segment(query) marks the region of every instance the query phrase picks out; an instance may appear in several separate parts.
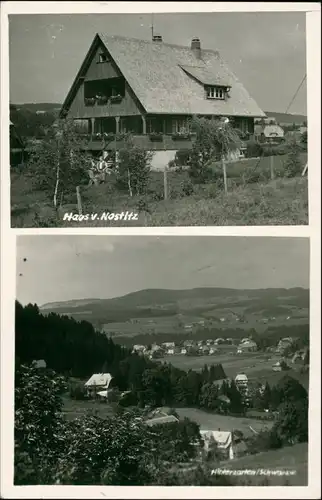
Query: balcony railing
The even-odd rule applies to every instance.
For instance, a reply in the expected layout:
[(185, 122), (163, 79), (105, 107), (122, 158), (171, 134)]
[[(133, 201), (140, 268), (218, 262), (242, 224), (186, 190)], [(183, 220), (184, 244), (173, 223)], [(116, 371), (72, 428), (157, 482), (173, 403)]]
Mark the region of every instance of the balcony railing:
[(85, 98), (84, 99), (85, 106), (95, 106), (95, 104), (100, 105), (112, 104), (119, 103), (123, 100), (123, 96), (119, 94), (120, 95), (110, 96), (111, 97), (105, 96), (97, 96), (93, 97)]
[[(132, 133), (131, 137), (135, 145), (143, 149), (155, 151), (168, 150), (191, 149), (193, 142), (193, 135), (186, 137), (179, 137), (173, 138), (172, 134), (140, 134)], [(87, 149), (99, 150), (105, 147), (112, 149), (121, 149), (126, 147), (126, 143), (124, 134), (105, 133), (101, 134), (97, 133), (98, 134), (82, 134), (84, 141), (84, 147)]]

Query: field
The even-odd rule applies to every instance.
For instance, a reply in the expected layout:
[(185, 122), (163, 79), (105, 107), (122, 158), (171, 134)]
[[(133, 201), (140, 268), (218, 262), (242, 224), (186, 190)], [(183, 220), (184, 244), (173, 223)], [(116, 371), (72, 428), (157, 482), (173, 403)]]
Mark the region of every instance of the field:
[(93, 400), (87, 400), (83, 401), (71, 400), (68, 396), (63, 399), (64, 403), (63, 408), (63, 414), (68, 420), (72, 420), (79, 417), (83, 416), (88, 413), (90, 414), (93, 413), (102, 418), (114, 415), (114, 410), (111, 405)]
[(308, 374), (302, 374), (293, 369), (283, 372), (273, 372), (272, 366), (276, 360), (274, 357), (270, 358), (264, 354), (252, 353), (236, 355), (231, 355), (226, 353), (210, 356), (197, 356), (197, 357), (178, 355), (172, 355), (162, 359), (162, 361), (166, 361), (179, 368), (187, 371), (190, 369), (200, 371), (206, 363), (208, 365), (221, 363), (228, 378), (233, 378), (239, 373), (245, 372), (250, 380), (262, 381), (263, 383), (267, 381), (271, 385), (275, 384), (286, 374), (297, 379), (302, 383), (304, 387), (308, 388)]
[(256, 433), (266, 428), (268, 429), (272, 427), (272, 421), (264, 421), (243, 417), (236, 417), (209, 413), (199, 409), (193, 408), (175, 408), (180, 418), (188, 418), (199, 424), (201, 430), (214, 430), (218, 429), (230, 431), (239, 430), (243, 433), (245, 437), (254, 436), (253, 428)]
[[(103, 329), (117, 341), (117, 337), (127, 337), (131, 338), (137, 336), (139, 331), (140, 336), (141, 335), (173, 334), (198, 333), (203, 333), (207, 334), (208, 330), (209, 339), (213, 337), (210, 329), (215, 328), (218, 334), (220, 331), (224, 335), (226, 330), (238, 328), (240, 330), (248, 331), (253, 328), (259, 333), (265, 332), (269, 327), (278, 327), (286, 325), (290, 327), (302, 324), (307, 324), (308, 321), (307, 316), (302, 318), (294, 317), (287, 321), (285, 316), (274, 320), (268, 320), (264, 323), (257, 319), (256, 314), (249, 318), (246, 323), (238, 323), (234, 320), (226, 321), (224, 325), (222, 323), (214, 321), (211, 325), (204, 328), (200, 325), (198, 325), (198, 321), (203, 321), (203, 317), (186, 316), (187, 323), (196, 323), (188, 330), (178, 324), (178, 318), (174, 316), (147, 319), (135, 318), (135, 323), (128, 322), (108, 323), (103, 325)], [(76, 317), (76, 313), (72, 314)]]
[(268, 290), (236, 290), (209, 288), (182, 290), (165, 290), (161, 289), (145, 290), (112, 299), (91, 299), (49, 304), (40, 309), (45, 313), (52, 312), (69, 315), (76, 319), (89, 321), (105, 332), (117, 342), (129, 346), (138, 343), (160, 342), (182, 338), (207, 339), (214, 339), (220, 336), (231, 337), (237, 340), (247, 336), (247, 331), (255, 329), (259, 334), (281, 330), (281, 335), (296, 335), (296, 331), (303, 331), (308, 323), (308, 292), (300, 289), (286, 290), (282, 289)]
[(221, 468), (232, 469), (236, 470), (247, 469), (255, 470), (259, 469), (274, 470), (280, 470), (295, 471), (295, 474), (290, 476), (267, 476), (256, 475), (258, 476), (244, 475), (238, 480), (238, 484), (248, 485), (253, 486), (260, 485), (266, 477), (269, 486), (306, 486), (308, 483), (308, 447), (307, 443), (301, 443), (290, 447), (285, 447), (277, 450), (273, 450), (253, 455), (248, 455), (219, 465)]
[[(33, 189), (32, 180), (27, 174), (28, 171), (16, 172), (12, 169), (11, 180), (11, 204), (12, 227), (41, 227), (58, 226), (62, 227), (111, 226), (145, 226), (250, 225), (308, 224), (308, 189), (307, 178), (297, 177), (289, 179), (278, 176), (283, 174), (284, 156), (274, 156), (275, 180), (269, 180), (268, 174), (270, 162), (270, 157), (263, 157), (258, 165), (258, 159), (251, 159), (237, 162), (227, 166), (228, 184), (228, 194), (214, 184), (194, 186), (194, 193), (189, 196), (184, 195), (183, 185), (188, 179), (188, 172), (177, 172), (173, 171), (168, 173), (168, 183), (169, 199), (163, 200), (163, 172), (152, 172), (147, 194), (145, 198), (129, 197), (127, 193), (116, 191), (112, 182), (98, 186), (82, 187), (81, 191), (83, 208), (83, 214), (119, 213), (128, 211), (138, 214), (138, 220), (118, 221), (100, 220), (79, 222), (63, 220), (63, 215), (68, 212), (77, 213), (76, 194), (69, 195), (57, 218), (52, 206), (52, 194)], [(260, 173), (261, 178), (250, 184), (246, 179), (253, 171)], [(301, 154), (302, 165), (306, 164), (306, 154)]]

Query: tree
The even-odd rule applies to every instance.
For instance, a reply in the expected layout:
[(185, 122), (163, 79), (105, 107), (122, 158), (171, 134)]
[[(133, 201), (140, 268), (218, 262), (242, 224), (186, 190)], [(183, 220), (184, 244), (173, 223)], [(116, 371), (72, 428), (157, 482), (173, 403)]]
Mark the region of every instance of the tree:
[(308, 135), (307, 131), (304, 131), (302, 134), (301, 139), (301, 143), (305, 150), (306, 148), (307, 150), (307, 141)]
[(243, 398), (242, 394), (239, 391), (233, 379), (230, 384), (231, 385), (228, 384), (225, 395), (230, 399), (230, 409), (232, 413), (241, 413), (244, 411)]
[(300, 152), (300, 148), (296, 141), (297, 140), (292, 140), (290, 144), (289, 145), (289, 152), (287, 155), (287, 157), (285, 165), (285, 173), (286, 177), (293, 177), (300, 174), (302, 170), (302, 165), (299, 154)]
[(53, 470), (60, 455), (64, 450), (65, 445), (63, 428), (64, 424), (61, 413), (62, 405), (61, 395), (66, 388), (63, 378), (58, 376), (51, 370), (38, 369), (34, 366), (19, 365), (16, 370), (15, 379), (15, 484), (51, 484)]
[(124, 411), (122, 415), (104, 419), (93, 416), (85, 417), (71, 421), (66, 426), (66, 431), (65, 435), (67, 454), (62, 456), (58, 459), (56, 476), (59, 484), (88, 485), (96, 484), (111, 485), (140, 485), (149, 484), (153, 478), (153, 458), (150, 439), (142, 420), (136, 413)]
[(241, 146), (241, 141), (239, 136), (235, 129), (230, 124), (217, 119), (193, 118), (191, 124), (191, 128), (196, 134), (196, 138), (193, 144), (192, 150), (189, 163), (189, 175), (198, 183), (205, 183), (213, 177), (211, 166), (215, 161), (221, 158), (229, 153), (237, 151)]
[(277, 407), (283, 403), (289, 402), (306, 401), (308, 397), (307, 391), (305, 389), (297, 380), (287, 375), (285, 375), (272, 390), (272, 403), (276, 409)]
[(306, 349), (303, 361), (304, 366), (305, 365), (309, 365), (310, 361), (310, 353), (309, 349), (310, 348)]
[(271, 405), (271, 399), (272, 397), (270, 385), (266, 382), (264, 390), (262, 396), (261, 400), (262, 404), (262, 409), (269, 409)]
[[(28, 364), (37, 359), (44, 359), (48, 367), (60, 374), (72, 375), (76, 377), (87, 378), (94, 373), (100, 372), (105, 361), (109, 372), (116, 378), (121, 362), (130, 356), (130, 351), (117, 344), (103, 334), (96, 331), (92, 325), (85, 321), (79, 322), (72, 318), (52, 313), (45, 316), (40, 313), (38, 307), (30, 304), (24, 307), (16, 301), (15, 328), (15, 349), (16, 363)], [(128, 387), (128, 378), (126, 378), (124, 387), (119, 387), (125, 391)], [(147, 361), (143, 359), (142, 364), (141, 370), (145, 369)], [(133, 354), (133, 365), (137, 359)]]
[(308, 400), (302, 400), (300, 401), (286, 401), (280, 406), (277, 420), (274, 425), (273, 430), (284, 445), (291, 445), (297, 442), (308, 442)]
[(183, 421), (176, 422), (154, 426), (155, 432), (153, 432), (154, 440), (154, 446), (157, 451), (158, 460), (175, 463), (186, 462), (196, 457), (198, 448), (201, 446), (202, 441), (199, 430), (199, 425), (185, 417)]
[(128, 190), (130, 196), (145, 194), (150, 174), (151, 166), (151, 162), (153, 157), (153, 153), (134, 145), (133, 140), (130, 134), (124, 135), (124, 147), (118, 151), (117, 180), (119, 186)]
[(88, 182), (89, 160), (84, 151), (84, 140), (80, 138), (76, 131), (74, 124), (71, 120), (60, 120), (54, 124), (49, 128), (45, 137), (41, 142), (40, 145), (36, 145), (30, 159), (29, 172), (33, 180), (36, 187), (47, 192), (56, 210), (62, 204), (64, 197), (67, 193), (74, 192), (77, 186)]

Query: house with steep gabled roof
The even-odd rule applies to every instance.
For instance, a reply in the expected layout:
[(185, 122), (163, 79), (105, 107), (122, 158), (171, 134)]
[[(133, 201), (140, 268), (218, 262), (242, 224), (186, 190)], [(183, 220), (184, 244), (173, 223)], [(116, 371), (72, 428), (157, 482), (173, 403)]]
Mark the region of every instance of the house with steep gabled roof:
[(109, 373), (94, 373), (88, 380), (84, 385), (88, 395), (94, 396), (98, 393), (99, 389), (100, 391), (104, 389), (107, 391), (111, 388), (111, 383), (113, 379), (112, 375)]
[(213, 446), (217, 447), (218, 451), (222, 452), (228, 459), (234, 459), (234, 451), (233, 440), (231, 431), (223, 431), (219, 430), (200, 430), (200, 434), (204, 443), (204, 448), (206, 452), (209, 452)]
[(145, 424), (151, 427), (157, 425), (161, 425), (173, 423), (178, 423), (179, 421), (179, 419), (173, 415), (165, 415), (163, 416), (159, 416), (145, 421)]
[(131, 132), (135, 143), (147, 150), (158, 151), (174, 151), (191, 148), (193, 137), (189, 128), (189, 119), (194, 116), (213, 117), (227, 117), (232, 120), (235, 127), (250, 134), (254, 133), (254, 119), (266, 116), (238, 79), (223, 60), (218, 51), (202, 48), (199, 38), (193, 38), (190, 46), (182, 46), (165, 43), (160, 36), (154, 36), (151, 41), (97, 33), (67, 95), (60, 112), (60, 118), (70, 118), (74, 120), (80, 132), (88, 136), (90, 140), (87, 147), (92, 150), (101, 150), (102, 146), (108, 150), (114, 150), (117, 146), (119, 134)]

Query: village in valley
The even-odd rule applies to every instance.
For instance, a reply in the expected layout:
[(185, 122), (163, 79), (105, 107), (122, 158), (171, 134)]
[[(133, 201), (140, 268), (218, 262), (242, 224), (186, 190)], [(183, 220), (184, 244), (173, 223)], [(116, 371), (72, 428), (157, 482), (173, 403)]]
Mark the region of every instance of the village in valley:
[[(16, 354), (21, 408), (24, 408), (26, 390), (30, 405), (39, 405), (39, 386), (57, 387), (66, 449), (72, 454), (73, 474), (70, 479), (70, 464), (60, 458), (59, 469), (50, 462), (61, 483), (70, 484), (83, 478), (84, 464), (79, 459), (79, 453), (91, 451), (85, 466), (91, 471), (86, 484), (92, 484), (93, 476), (106, 468), (108, 459), (101, 448), (96, 449), (97, 439), (102, 439), (105, 449), (110, 451), (111, 439), (120, 444), (119, 435), (144, 435), (144, 455), (156, 467), (157, 479), (151, 471), (143, 484), (262, 485), (304, 485), (307, 480), (307, 413), (310, 357), (308, 307), (308, 290), (302, 288), (241, 290), (207, 287), (181, 290), (145, 289), (109, 299), (79, 299), (45, 303), (41, 306), (16, 304)], [(295, 471), (291, 478), (283, 476), (227, 479), (210, 473), (221, 466), (231, 469), (257, 468)], [(28, 259), (19, 263), (21, 284), (28, 273)], [(131, 449), (139, 462), (141, 452)], [(169, 317), (179, 328), (169, 327)], [(134, 472), (131, 481), (136, 481), (138, 472)], [(77, 428), (78, 440), (72, 441)], [(42, 400), (45, 409), (50, 404)], [(123, 460), (132, 462), (129, 455)], [(123, 461), (117, 473), (121, 474)]]

